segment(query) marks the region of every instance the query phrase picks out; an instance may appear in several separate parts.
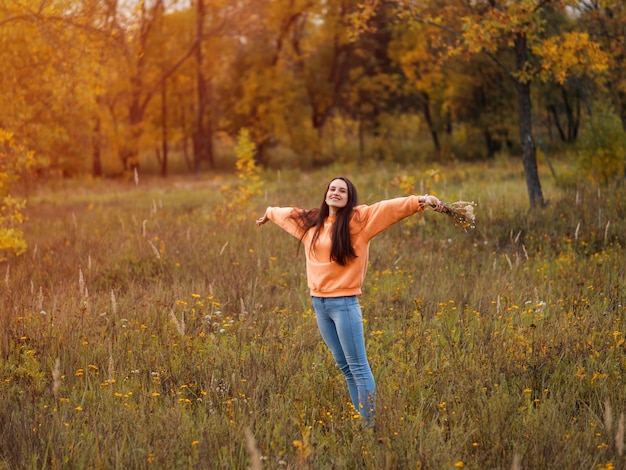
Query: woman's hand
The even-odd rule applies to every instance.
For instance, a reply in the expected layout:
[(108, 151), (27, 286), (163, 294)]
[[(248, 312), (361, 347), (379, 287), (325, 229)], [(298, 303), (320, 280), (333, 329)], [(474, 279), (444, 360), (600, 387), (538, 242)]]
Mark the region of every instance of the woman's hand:
[(430, 207), (433, 210), (437, 212), (442, 212), (445, 208), (444, 204), (435, 196), (426, 194), (420, 197), (420, 202), (426, 206)]
[(257, 219), (256, 222), (257, 226), (260, 226), (266, 223), (269, 219), (267, 215), (269, 208), (268, 206), (263, 216)]

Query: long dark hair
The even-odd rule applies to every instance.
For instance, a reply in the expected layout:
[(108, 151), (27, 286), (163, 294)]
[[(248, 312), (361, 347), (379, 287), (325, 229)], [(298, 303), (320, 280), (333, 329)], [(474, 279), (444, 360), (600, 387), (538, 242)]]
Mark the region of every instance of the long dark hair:
[(337, 210), (336, 216), (336, 220), (333, 226), (331, 237), (331, 249), (330, 260), (344, 266), (357, 257), (351, 242), (350, 222), (353, 215), (353, 208), (358, 205), (358, 197), (356, 188), (350, 180), (344, 177), (335, 177), (330, 180), (326, 188), (321, 206), (317, 209), (306, 210), (293, 215), (303, 231), (302, 240), (310, 229), (314, 229), (310, 250), (313, 251), (324, 223), (330, 214), (330, 209), (326, 201), (326, 195), (332, 182), (338, 179), (346, 182), (348, 198), (346, 206)]

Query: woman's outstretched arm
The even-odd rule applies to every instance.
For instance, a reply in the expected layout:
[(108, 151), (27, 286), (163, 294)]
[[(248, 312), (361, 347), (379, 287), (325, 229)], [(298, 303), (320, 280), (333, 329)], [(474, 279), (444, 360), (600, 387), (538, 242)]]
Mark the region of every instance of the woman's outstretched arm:
[(261, 226), (267, 222), (271, 221), (284, 230), (295, 237), (301, 239), (303, 234), (303, 230), (294, 214), (297, 214), (301, 209), (290, 207), (278, 207), (268, 206), (262, 216), (256, 220), (257, 226)]

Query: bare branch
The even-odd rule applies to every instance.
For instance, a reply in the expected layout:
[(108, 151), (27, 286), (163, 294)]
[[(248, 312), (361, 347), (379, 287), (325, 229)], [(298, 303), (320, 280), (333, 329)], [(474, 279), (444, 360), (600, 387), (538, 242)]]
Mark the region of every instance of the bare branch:
[(33, 18), (31, 14), (17, 14), (19, 15), (14, 15), (4, 18), (0, 21), (0, 27), (4, 26), (6, 24), (11, 22), (24, 20), (25, 21), (33, 21)]

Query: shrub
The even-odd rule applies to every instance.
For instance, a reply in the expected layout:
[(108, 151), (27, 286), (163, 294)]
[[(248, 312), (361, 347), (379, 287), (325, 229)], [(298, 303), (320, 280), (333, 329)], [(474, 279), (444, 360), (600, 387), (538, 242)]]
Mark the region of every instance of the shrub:
[(588, 128), (582, 133), (576, 153), (578, 164), (583, 173), (594, 182), (605, 186), (619, 178), (624, 174), (624, 169), (626, 150), (626, 134), (618, 117), (607, 109), (604, 109), (595, 114)]

